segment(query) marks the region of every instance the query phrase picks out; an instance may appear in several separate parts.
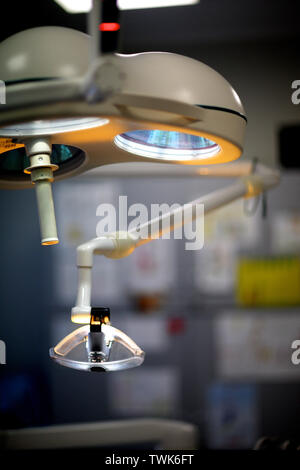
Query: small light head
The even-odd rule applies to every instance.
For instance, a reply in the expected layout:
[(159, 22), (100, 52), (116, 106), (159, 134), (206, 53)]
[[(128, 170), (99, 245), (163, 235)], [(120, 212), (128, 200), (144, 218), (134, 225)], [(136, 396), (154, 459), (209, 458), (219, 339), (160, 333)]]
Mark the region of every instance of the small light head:
[(109, 359), (109, 356), (112, 344), (112, 342), (109, 337), (106, 337), (102, 330), (102, 324), (110, 324), (110, 312), (109, 308), (103, 307), (96, 308), (92, 308), (91, 312), (90, 325), (90, 332), (88, 333), (86, 345), (88, 354), (88, 358), (90, 362), (96, 363), (110, 360)]
[(90, 324), (87, 324), (73, 331), (59, 342), (55, 347), (50, 349), (50, 357), (56, 362), (64, 366), (80, 370), (96, 372), (107, 371), (114, 371), (123, 370), (139, 366), (143, 363), (145, 352), (130, 338), (126, 334), (110, 325), (110, 313), (109, 308), (103, 307), (91, 309)]

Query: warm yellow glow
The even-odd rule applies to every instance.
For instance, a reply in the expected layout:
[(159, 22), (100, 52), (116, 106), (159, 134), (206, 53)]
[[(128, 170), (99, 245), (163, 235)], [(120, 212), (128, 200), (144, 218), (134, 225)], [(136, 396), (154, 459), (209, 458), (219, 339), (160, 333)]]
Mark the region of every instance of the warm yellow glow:
[(11, 138), (0, 138), (0, 154), (8, 151), (17, 149), (18, 148), (24, 147), (24, 144), (16, 143), (15, 144)]
[[(72, 314), (71, 316), (71, 320), (73, 323), (80, 324), (89, 324), (90, 322), (91, 317), (90, 314)], [(103, 320), (103, 321), (105, 324), (109, 324), (110, 322), (110, 320), (108, 316), (105, 316)], [(93, 324), (100, 324), (100, 322), (98, 321), (94, 321)]]
[(59, 243), (59, 240), (51, 240), (47, 241), (40, 243), (45, 246), (48, 245), (54, 245)]
[(195, 170), (198, 175), (204, 176), (239, 177), (249, 175), (252, 173), (252, 162), (241, 162), (239, 163), (235, 163), (231, 165), (217, 165), (213, 167), (212, 166), (208, 167), (200, 167)]
[[(82, 144), (85, 148), (85, 144), (100, 144), (104, 142), (112, 142), (115, 136), (116, 135), (123, 132), (126, 132), (128, 126), (124, 125), (120, 119), (111, 117), (105, 115), (100, 117), (107, 120), (107, 124), (103, 126), (85, 129), (78, 131), (67, 131), (60, 135), (56, 135), (55, 143), (63, 141), (64, 145), (75, 146), (73, 145), (80, 147)], [(73, 143), (76, 142), (76, 145)]]
[(89, 324), (90, 322), (90, 314), (75, 314), (71, 316), (71, 320), (73, 323), (80, 324)]
[(263, 188), (261, 180), (254, 174), (243, 178), (244, 181), (247, 186), (247, 192), (244, 197), (247, 199), (247, 198), (251, 198), (260, 195), (263, 190)]
[(220, 151), (216, 155), (201, 159), (202, 160), (179, 161), (175, 163), (190, 165), (197, 165), (205, 163), (206, 165), (215, 164), (220, 164), (225, 163), (236, 160), (240, 157), (242, 153), (242, 149), (236, 145), (219, 136), (215, 135), (205, 132), (201, 132), (201, 136), (208, 139), (213, 141), (220, 146)]

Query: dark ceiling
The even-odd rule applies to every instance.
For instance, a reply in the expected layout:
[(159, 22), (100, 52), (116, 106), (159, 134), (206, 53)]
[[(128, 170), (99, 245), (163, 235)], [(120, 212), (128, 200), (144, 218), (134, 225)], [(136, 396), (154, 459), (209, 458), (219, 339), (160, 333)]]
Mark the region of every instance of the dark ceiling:
[[(166, 8), (160, 8), (149, 10), (126, 11), (121, 13), (122, 39), (120, 51), (129, 52), (153, 49), (167, 49), (196, 47), (207, 43), (259, 41), (259, 42), (300, 41), (300, 0), (201, 0), (199, 5), (182, 7)], [(86, 31), (86, 17), (82, 14), (68, 14), (52, 0), (28, 1), (9, 0), (1, 3), (1, 18), (0, 41), (14, 33), (31, 27), (45, 25), (60, 25)]]

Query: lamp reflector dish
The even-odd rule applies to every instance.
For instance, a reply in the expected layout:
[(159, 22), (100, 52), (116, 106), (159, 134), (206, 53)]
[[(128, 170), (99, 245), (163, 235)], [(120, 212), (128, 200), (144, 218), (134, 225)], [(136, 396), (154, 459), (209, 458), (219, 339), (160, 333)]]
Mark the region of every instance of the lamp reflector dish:
[(175, 161), (195, 160), (216, 155), (220, 150), (220, 146), (213, 141), (201, 136), (172, 131), (152, 130), (137, 130), (117, 135), (114, 140), (115, 144), (120, 148), (128, 152), (144, 157)]

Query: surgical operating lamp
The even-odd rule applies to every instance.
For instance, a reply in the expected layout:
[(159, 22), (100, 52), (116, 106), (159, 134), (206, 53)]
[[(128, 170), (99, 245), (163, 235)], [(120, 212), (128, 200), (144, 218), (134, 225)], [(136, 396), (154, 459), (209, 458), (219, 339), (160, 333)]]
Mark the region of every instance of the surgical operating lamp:
[[(94, 0), (92, 9), (88, 14), (89, 36), (74, 30), (58, 27), (38, 27), (18, 33), (0, 43), (0, 78), (6, 84), (6, 103), (0, 106), (0, 189), (25, 189), (35, 184), (41, 231), (41, 244), (46, 245), (58, 243), (51, 182), (107, 165), (147, 162), (177, 164), (195, 174), (219, 174), (240, 176), (239, 181), (227, 188), (210, 194), (188, 205), (190, 221), (195, 218), (197, 204), (204, 204), (204, 213), (208, 212), (241, 197), (255, 197), (278, 183), (279, 173), (260, 165), (254, 174), (246, 164), (231, 164), (226, 171), (224, 163), (236, 161), (243, 152), (245, 130), (247, 121), (244, 109), (237, 93), (219, 73), (199, 61), (176, 54), (154, 52), (126, 55), (122, 54), (102, 53), (99, 26), (101, 22), (101, 2)], [(51, 357), (61, 364), (85, 370), (117, 370), (142, 364), (144, 352), (125, 334), (111, 326), (109, 309), (92, 307), (90, 302), (93, 255), (98, 254), (113, 258), (120, 258), (128, 255), (140, 245), (160, 236), (164, 227), (172, 231), (175, 227), (178, 213), (170, 213), (167, 225), (165, 216), (147, 223), (144, 229), (149, 229), (149, 236), (142, 239), (137, 231), (121, 232), (94, 239), (78, 248), (78, 268), (79, 282), (77, 303), (72, 312), (72, 319), (82, 319), (85, 325), (71, 333), (49, 352)], [(79, 345), (84, 346), (83, 360), (72, 359), (72, 354)], [(185, 205), (179, 211), (187, 215)]]

